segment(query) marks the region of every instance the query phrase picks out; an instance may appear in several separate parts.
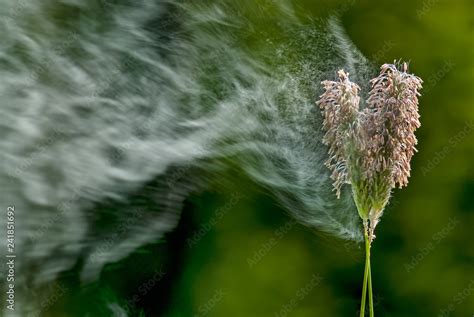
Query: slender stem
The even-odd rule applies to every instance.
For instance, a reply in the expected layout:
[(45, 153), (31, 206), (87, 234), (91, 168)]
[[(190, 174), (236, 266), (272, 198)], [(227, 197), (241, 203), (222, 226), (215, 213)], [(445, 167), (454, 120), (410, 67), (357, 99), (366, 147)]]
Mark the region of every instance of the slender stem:
[(364, 275), (363, 284), (362, 295), (360, 311), (360, 317), (364, 317), (365, 313), (365, 306), (367, 290), (367, 285), (370, 267), (370, 254), (368, 236), (366, 222), (364, 222), (364, 233), (366, 249), (366, 257)]
[(367, 260), (368, 266), (368, 283), (369, 303), (369, 307), (370, 317), (374, 317), (373, 299), (372, 286), (371, 268), (370, 259), (370, 248), (371, 244), (368, 238), (366, 236), (366, 257), (369, 259)]

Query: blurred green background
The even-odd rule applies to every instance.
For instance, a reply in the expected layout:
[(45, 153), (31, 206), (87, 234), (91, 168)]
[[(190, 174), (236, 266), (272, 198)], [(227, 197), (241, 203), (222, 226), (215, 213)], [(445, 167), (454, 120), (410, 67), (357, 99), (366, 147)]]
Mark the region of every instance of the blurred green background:
[[(361, 1), (307, 1), (293, 1), (301, 14), (309, 14), (316, 19), (337, 13), (349, 36), (364, 55), (378, 65), (399, 58), (411, 61), (411, 70), (425, 81), (420, 104), (422, 126), (417, 133), (419, 139), (418, 152), (412, 162), (412, 175), (409, 186), (402, 190), (395, 190), (391, 203), (377, 229), (377, 237), (372, 249), (372, 265), (376, 316), (472, 316), (474, 312), (474, 249), (473, 240), (474, 218), (474, 1)], [(339, 240), (294, 223), (272, 200), (263, 189), (253, 186), (237, 175), (232, 175), (236, 191), (223, 193), (219, 190), (193, 199), (194, 210), (186, 210), (194, 225), (194, 233), (204, 224), (218, 220), (195, 246), (184, 251), (183, 272), (174, 288), (171, 307), (165, 316), (358, 316), (364, 260), (363, 248), (359, 245)], [(217, 216), (235, 195), (244, 195), (223, 217)]]
[[(416, 132), (419, 139), (418, 151), (412, 162), (412, 174), (409, 187), (396, 191), (377, 229), (377, 237), (372, 248), (372, 269), (376, 315), (397, 317), (414, 316), (474, 316), (474, 247), (473, 243), (474, 213), (474, 2), (457, 0), (391, 1), (294, 1), (293, 3), (301, 16), (308, 15), (315, 19), (338, 15), (350, 38), (366, 57), (378, 65), (401, 58), (411, 62), (410, 70), (425, 81), (420, 104), (422, 127)], [(94, 301), (102, 297), (120, 301), (131, 308), (143, 309), (146, 316), (207, 316), (211, 317), (234, 316), (258, 317), (271, 316), (358, 316), (364, 265), (364, 249), (358, 244), (341, 240), (295, 223), (265, 189), (259, 187), (234, 170), (225, 176), (229, 184), (224, 191), (217, 181), (215, 187), (188, 200), (178, 229), (167, 237), (165, 242), (144, 247), (129, 258), (116, 265), (109, 265), (97, 283), (77, 289), (78, 279), (65, 275), (66, 284), (72, 289), (56, 309), (76, 315), (94, 308)], [(259, 11), (254, 9), (259, 1), (245, 1), (240, 4), (250, 19), (259, 20)], [(132, 304), (123, 300), (142, 293), (146, 293)], [(98, 305), (96, 315), (108, 315)], [(93, 304), (84, 306), (84, 301)]]

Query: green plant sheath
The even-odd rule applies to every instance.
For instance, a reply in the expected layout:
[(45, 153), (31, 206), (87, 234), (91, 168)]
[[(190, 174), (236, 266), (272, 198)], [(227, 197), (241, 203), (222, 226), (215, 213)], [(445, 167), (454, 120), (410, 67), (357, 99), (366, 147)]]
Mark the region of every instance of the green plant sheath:
[(370, 243), (366, 229), (365, 231), (364, 236), (365, 237), (366, 257), (364, 275), (363, 284), (361, 304), (360, 313), (360, 317), (364, 317), (365, 313), (365, 306), (367, 291), (367, 286), (368, 284), (369, 300), (369, 309), (370, 317), (374, 317), (372, 286), (371, 270), (370, 261)]

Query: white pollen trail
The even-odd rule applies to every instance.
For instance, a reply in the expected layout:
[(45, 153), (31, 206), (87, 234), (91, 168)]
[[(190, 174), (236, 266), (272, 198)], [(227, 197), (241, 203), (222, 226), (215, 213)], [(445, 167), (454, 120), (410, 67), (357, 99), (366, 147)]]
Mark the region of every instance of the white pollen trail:
[[(35, 292), (81, 261), (83, 282), (96, 280), (105, 265), (125, 258), (140, 246), (159, 240), (178, 223), (183, 202), (190, 192), (205, 188), (206, 180), (198, 175), (225, 175), (226, 161), (231, 160), (254, 181), (269, 190), (280, 204), (301, 223), (345, 239), (360, 240), (359, 221), (350, 196), (344, 190), (340, 200), (335, 199), (328, 170), (323, 166), (328, 151), (321, 143), (321, 116), (315, 102), (322, 91), (320, 81), (334, 78), (339, 68), (350, 68), (352, 78), (365, 75), (370, 68), (362, 54), (356, 50), (333, 20), (328, 26), (300, 21), (287, 2), (265, 1), (257, 16), (228, 0), (217, 5), (193, 5), (180, 1), (95, 1), (89, 0), (19, 1), (0, 0), (0, 125), (2, 129), (0, 179), (2, 206), (14, 204), (16, 208), (16, 237), (18, 257), (18, 305), (24, 314), (37, 313), (46, 292), (40, 296)], [(101, 231), (96, 223), (101, 216), (99, 205), (112, 201), (126, 204), (130, 195), (145, 188), (153, 199), (154, 205), (138, 206), (142, 211), (122, 236), (109, 240), (114, 228)], [(123, 208), (112, 215), (118, 225), (133, 216), (133, 210)], [(80, 14), (61, 18), (61, 12), (76, 12)], [(0, 241), (0, 255), (6, 251), (5, 240)], [(254, 37), (263, 38), (256, 47), (251, 45)], [(0, 226), (5, 227), (6, 217), (0, 217)], [(261, 31), (263, 20), (267, 28)]]

